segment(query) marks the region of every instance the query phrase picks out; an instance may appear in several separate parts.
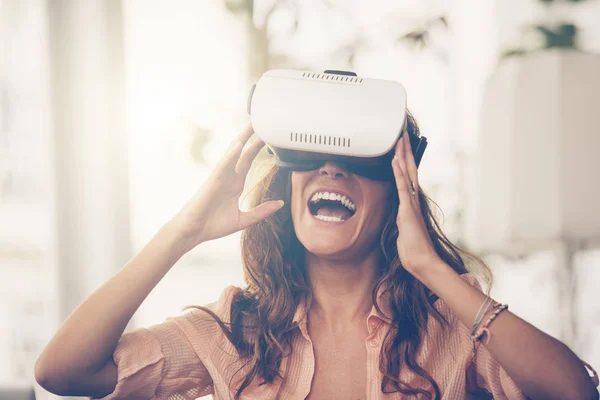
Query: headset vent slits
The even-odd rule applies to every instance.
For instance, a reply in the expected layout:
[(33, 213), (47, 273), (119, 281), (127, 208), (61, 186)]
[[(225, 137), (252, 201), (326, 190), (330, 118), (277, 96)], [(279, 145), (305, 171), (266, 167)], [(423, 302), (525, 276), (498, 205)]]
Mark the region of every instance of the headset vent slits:
[(314, 80), (322, 80), (337, 83), (350, 83), (359, 84), (363, 82), (363, 78), (351, 76), (345, 76), (333, 74), (320, 74), (316, 73), (302, 72), (302, 78)]
[(297, 132), (290, 132), (290, 142), (301, 143), (317, 144), (321, 145), (339, 147), (351, 147), (350, 138), (344, 137), (334, 136), (328, 135), (316, 134)]

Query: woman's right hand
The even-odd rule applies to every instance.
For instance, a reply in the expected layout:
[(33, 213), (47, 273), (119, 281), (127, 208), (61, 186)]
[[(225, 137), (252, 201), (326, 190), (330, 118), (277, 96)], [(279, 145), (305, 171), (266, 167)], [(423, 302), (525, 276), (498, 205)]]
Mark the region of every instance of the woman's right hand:
[(181, 249), (186, 252), (203, 242), (223, 237), (243, 229), (273, 214), (283, 206), (283, 200), (268, 201), (246, 212), (239, 210), (239, 200), (243, 190), (246, 177), (254, 159), (265, 144), (257, 137), (253, 137), (253, 128), (249, 123), (247, 128), (233, 141), (227, 152), (198, 192), (168, 224), (175, 229)]
[(118, 368), (114, 360), (113, 354), (128, 322), (144, 300), (181, 256), (201, 242), (222, 237), (245, 228), (267, 217), (281, 208), (281, 202), (269, 201), (247, 212), (240, 211), (238, 204), (251, 163), (265, 143), (257, 139), (250, 140), (254, 130), (249, 126), (232, 144), (229, 150), (199, 191), (173, 219), (163, 227), (141, 251), (109, 280), (86, 299), (69, 317), (39, 357), (35, 369), (36, 380), (49, 391), (66, 396), (85, 395), (95, 397), (103, 397), (114, 391), (118, 381)]

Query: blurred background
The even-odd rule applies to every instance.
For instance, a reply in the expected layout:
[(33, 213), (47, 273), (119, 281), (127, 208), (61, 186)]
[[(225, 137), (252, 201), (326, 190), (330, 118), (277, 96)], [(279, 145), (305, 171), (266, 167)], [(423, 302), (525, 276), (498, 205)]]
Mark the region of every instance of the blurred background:
[[(34, 387), (33, 366), (39, 353), (73, 309), (128, 261), (199, 188), (227, 146), (248, 121), (246, 103), (251, 85), (269, 68), (291, 68), (321, 72), (326, 69), (352, 70), (361, 76), (401, 81), (408, 90), (408, 103), (430, 143), (420, 168), (421, 185), (444, 211), (443, 228), (453, 240), (483, 256), (495, 274), (492, 294), (528, 321), (569, 345), (583, 359), (600, 369), (600, 158), (596, 153), (600, 146), (600, 2), (591, 0), (191, 0), (0, 0), (0, 393), (8, 388)], [(186, 305), (212, 303), (227, 285), (243, 285), (238, 234), (201, 245), (182, 259), (156, 288), (133, 317), (130, 329), (159, 323)], [(38, 399), (55, 397), (35, 386)]]

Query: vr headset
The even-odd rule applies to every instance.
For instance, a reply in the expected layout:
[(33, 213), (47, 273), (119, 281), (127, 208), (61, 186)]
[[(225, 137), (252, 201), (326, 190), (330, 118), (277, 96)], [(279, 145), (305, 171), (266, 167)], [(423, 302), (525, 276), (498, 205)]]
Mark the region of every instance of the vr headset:
[[(375, 180), (385, 181), (394, 179), (391, 163), (395, 144), (405, 131), (406, 123), (406, 90), (399, 82), (359, 77), (352, 72), (330, 70), (320, 73), (292, 70), (271, 70), (266, 72), (252, 88), (248, 103), (248, 110), (255, 133), (267, 145), (269, 152), (275, 156), (276, 165), (281, 168), (297, 171), (316, 170), (329, 161), (335, 162), (349, 172)], [(417, 168), (427, 145), (427, 139), (411, 132), (409, 137)]]

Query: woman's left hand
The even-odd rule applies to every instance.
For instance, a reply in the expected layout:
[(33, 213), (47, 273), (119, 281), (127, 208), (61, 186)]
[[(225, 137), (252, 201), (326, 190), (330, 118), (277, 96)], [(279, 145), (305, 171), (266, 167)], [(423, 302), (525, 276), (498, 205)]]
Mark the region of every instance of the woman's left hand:
[(404, 268), (418, 279), (431, 268), (438, 266), (441, 260), (432, 243), (422, 215), (420, 206), (418, 172), (410, 144), (408, 132), (405, 131), (396, 145), (395, 154), (392, 165), (400, 202), (397, 217), (398, 234), (397, 245), (400, 260)]

